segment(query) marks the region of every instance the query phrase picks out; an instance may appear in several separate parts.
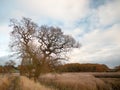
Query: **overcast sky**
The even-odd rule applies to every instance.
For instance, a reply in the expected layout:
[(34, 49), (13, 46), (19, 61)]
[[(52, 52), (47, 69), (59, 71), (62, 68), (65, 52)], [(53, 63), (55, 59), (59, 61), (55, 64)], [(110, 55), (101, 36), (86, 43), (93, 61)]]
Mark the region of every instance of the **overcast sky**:
[(24, 17), (28, 17), (32, 19), (32, 20), (40, 25), (44, 25), (43, 24), (51, 26), (51, 25), (55, 26), (59, 26), (62, 30), (64, 32), (73, 36), (78, 41), (83, 45), (80, 49), (74, 49), (70, 54), (70, 61), (68, 62), (89, 63), (96, 63), (105, 64), (111, 67), (113, 67), (117, 65), (120, 65), (120, 0), (0, 0), (0, 64), (4, 63), (7, 58), (11, 53), (11, 52), (8, 47), (10, 40), (9, 32), (13, 28), (9, 27), (10, 21), (9, 23), (10, 18), (15, 18), (19, 20), (24, 16)]

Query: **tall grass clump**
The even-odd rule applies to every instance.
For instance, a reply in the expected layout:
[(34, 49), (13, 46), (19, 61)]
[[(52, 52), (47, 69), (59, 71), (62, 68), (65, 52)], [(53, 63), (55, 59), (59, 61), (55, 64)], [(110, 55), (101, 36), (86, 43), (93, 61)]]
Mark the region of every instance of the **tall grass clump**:
[(8, 89), (10, 82), (9, 78), (5, 76), (6, 77), (0, 77), (0, 90), (8, 90)]
[(43, 86), (39, 83), (38, 82), (34, 82), (34, 81), (29, 79), (29, 78), (22, 76), (20, 78), (20, 82), (21, 90), (53, 90), (48, 88), (44, 86)]
[(110, 90), (120, 90), (120, 78), (101, 78), (110, 88)]

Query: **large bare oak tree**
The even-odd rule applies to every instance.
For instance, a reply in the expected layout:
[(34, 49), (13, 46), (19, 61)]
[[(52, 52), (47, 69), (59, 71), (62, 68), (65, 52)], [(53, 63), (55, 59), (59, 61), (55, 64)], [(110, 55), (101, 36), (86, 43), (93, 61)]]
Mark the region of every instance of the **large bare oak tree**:
[(59, 27), (55, 27), (51, 26), (50, 27), (45, 25), (39, 27), (36, 23), (32, 22), (31, 19), (27, 18), (24, 18), (20, 21), (15, 20), (17, 19), (11, 19), (11, 25), (13, 28), (13, 30), (11, 32), (11, 37), (12, 37), (10, 45), (12, 47), (13, 51), (17, 53), (17, 54), (20, 58), (22, 60), (20, 66), (21, 74), (27, 75), (25, 76), (31, 77), (38, 78), (41, 73), (50, 72), (50, 71), (54, 71), (56, 66), (58, 66), (62, 61), (66, 60), (66, 56), (65, 58), (66, 52), (67, 52), (71, 50), (73, 48), (77, 48), (79, 47), (79, 43), (77, 42), (76, 41), (73, 37), (69, 35), (65, 35)]

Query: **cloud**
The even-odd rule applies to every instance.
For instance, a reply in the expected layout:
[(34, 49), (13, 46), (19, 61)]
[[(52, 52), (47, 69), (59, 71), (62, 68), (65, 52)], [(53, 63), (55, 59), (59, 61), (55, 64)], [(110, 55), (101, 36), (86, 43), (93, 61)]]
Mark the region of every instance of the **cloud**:
[(99, 21), (100, 24), (105, 26), (106, 25), (113, 24), (117, 22), (120, 22), (120, 0), (115, 0), (113, 1), (108, 3), (104, 5), (103, 5), (96, 10), (96, 14), (98, 15)]
[(6, 61), (7, 62), (9, 59), (9, 57), (7, 56), (3, 56), (1, 57), (0, 58), (0, 65), (4, 65)]
[[(120, 29), (120, 24), (116, 24), (114, 25), (110, 28), (106, 30), (97, 29), (92, 31), (88, 33), (83, 36), (80, 42), (82, 43), (82, 47), (79, 49), (74, 49), (72, 53), (71, 51), (70, 58), (71, 56), (71, 61), (69, 62), (73, 62), (88, 63), (104, 63), (110, 66), (117, 64), (119, 65), (120, 63), (120, 51), (119, 53), (120, 49), (120, 37), (119, 33), (120, 33), (119, 27)], [(113, 63), (112, 65), (110, 64)], [(109, 63), (110, 62), (112, 63)]]
[(10, 33), (11, 28), (7, 26), (0, 26), (0, 56), (8, 55), (10, 52), (9, 51), (9, 47), (8, 47), (10, 39), (9, 33)]
[(84, 29), (79, 27), (73, 29), (72, 30), (70, 29), (65, 30), (65, 34), (67, 34), (73, 36), (75, 38), (77, 38), (84, 33)]
[(22, 11), (26, 10), (26, 11), (31, 13), (32, 15), (36, 15), (40, 17), (40, 16), (43, 17), (49, 17), (55, 19), (66, 21), (74, 21), (80, 18), (83, 18), (86, 14), (87, 16), (88, 11), (88, 7), (89, 1), (87, 0), (68, 0), (70, 1), (66, 0), (30, 0), (32, 1), (26, 0), (21, 0), (17, 3), (19, 3), (23, 5), (22, 7), (25, 9)]
[[(85, 17), (81, 19), (78, 19), (78, 25), (84, 26), (86, 30), (87, 28), (88, 32), (90, 30), (99, 29), (97, 28), (101, 29), (110, 27), (114, 24), (120, 23), (120, 9), (119, 11), (120, 7), (120, 0), (103, 0), (105, 1), (99, 0), (95, 2), (95, 0), (91, 0), (94, 1), (92, 4), (94, 8), (89, 8), (89, 14)], [(95, 4), (98, 4), (97, 8), (96, 6), (94, 7)], [(91, 5), (91, 2), (88, 4)], [(100, 1), (101, 3), (101, 4), (99, 3)]]

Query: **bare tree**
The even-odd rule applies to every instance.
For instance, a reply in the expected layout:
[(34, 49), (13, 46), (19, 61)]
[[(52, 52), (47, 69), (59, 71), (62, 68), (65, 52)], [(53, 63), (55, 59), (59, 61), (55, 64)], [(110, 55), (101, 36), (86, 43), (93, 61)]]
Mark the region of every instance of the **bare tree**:
[(66, 56), (66, 52), (70, 51), (73, 48), (77, 48), (79, 47), (79, 43), (77, 42), (76, 41), (72, 36), (66, 35), (62, 32), (60, 28), (56, 27), (52, 27), (44, 26), (39, 27), (38, 25), (31, 21), (31, 19), (27, 18), (23, 18), (19, 23), (17, 20), (13, 19), (11, 21), (12, 24), (10, 25), (13, 27), (13, 31), (11, 33), (11, 37), (14, 38), (10, 41), (12, 41), (10, 44), (13, 49), (22, 60), (21, 65), (21, 74), (25, 74), (29, 77), (34, 76), (34, 78), (38, 78), (40, 74), (41, 73), (45, 73), (49, 71), (55, 70), (55, 68), (59, 63), (60, 65), (61, 61), (66, 59), (65, 54)]
[(4, 68), (5, 73), (7, 73), (11, 74), (13, 71), (13, 69), (16, 63), (12, 60), (10, 60), (6, 62)]
[(43, 64), (41, 65), (46, 65), (46, 63), (48, 67), (49, 65), (54, 71), (55, 66), (59, 64), (61, 61), (62, 60), (66, 60), (66, 56), (65, 58), (66, 52), (67, 52), (71, 50), (71, 48), (77, 48), (79, 47), (79, 43), (77, 42), (76, 41), (72, 36), (66, 35), (62, 32), (60, 28), (56, 27), (41, 26), (39, 30), (38, 29), (38, 33), (37, 36), (36, 36), (39, 43), (39, 50), (41, 54), (40, 54), (42, 58), (41, 63)]
[(32, 66), (33, 62), (34, 58), (35, 58), (35, 54), (36, 54), (32, 48), (31, 47), (31, 43), (33, 42), (35, 31), (36, 30), (38, 26), (28, 18), (24, 18), (19, 22), (15, 19), (11, 19), (11, 26), (13, 27), (13, 31), (11, 33), (12, 40), (11, 41), (10, 46), (13, 50), (18, 56), (19, 57), (20, 57), (22, 61), (21, 62), (20, 73), (26, 75), (26, 73), (29, 78), (31, 75), (31, 73), (33, 65)]
[(8, 66), (14, 67), (16, 63), (12, 60), (10, 60), (6, 62), (5, 65)]

